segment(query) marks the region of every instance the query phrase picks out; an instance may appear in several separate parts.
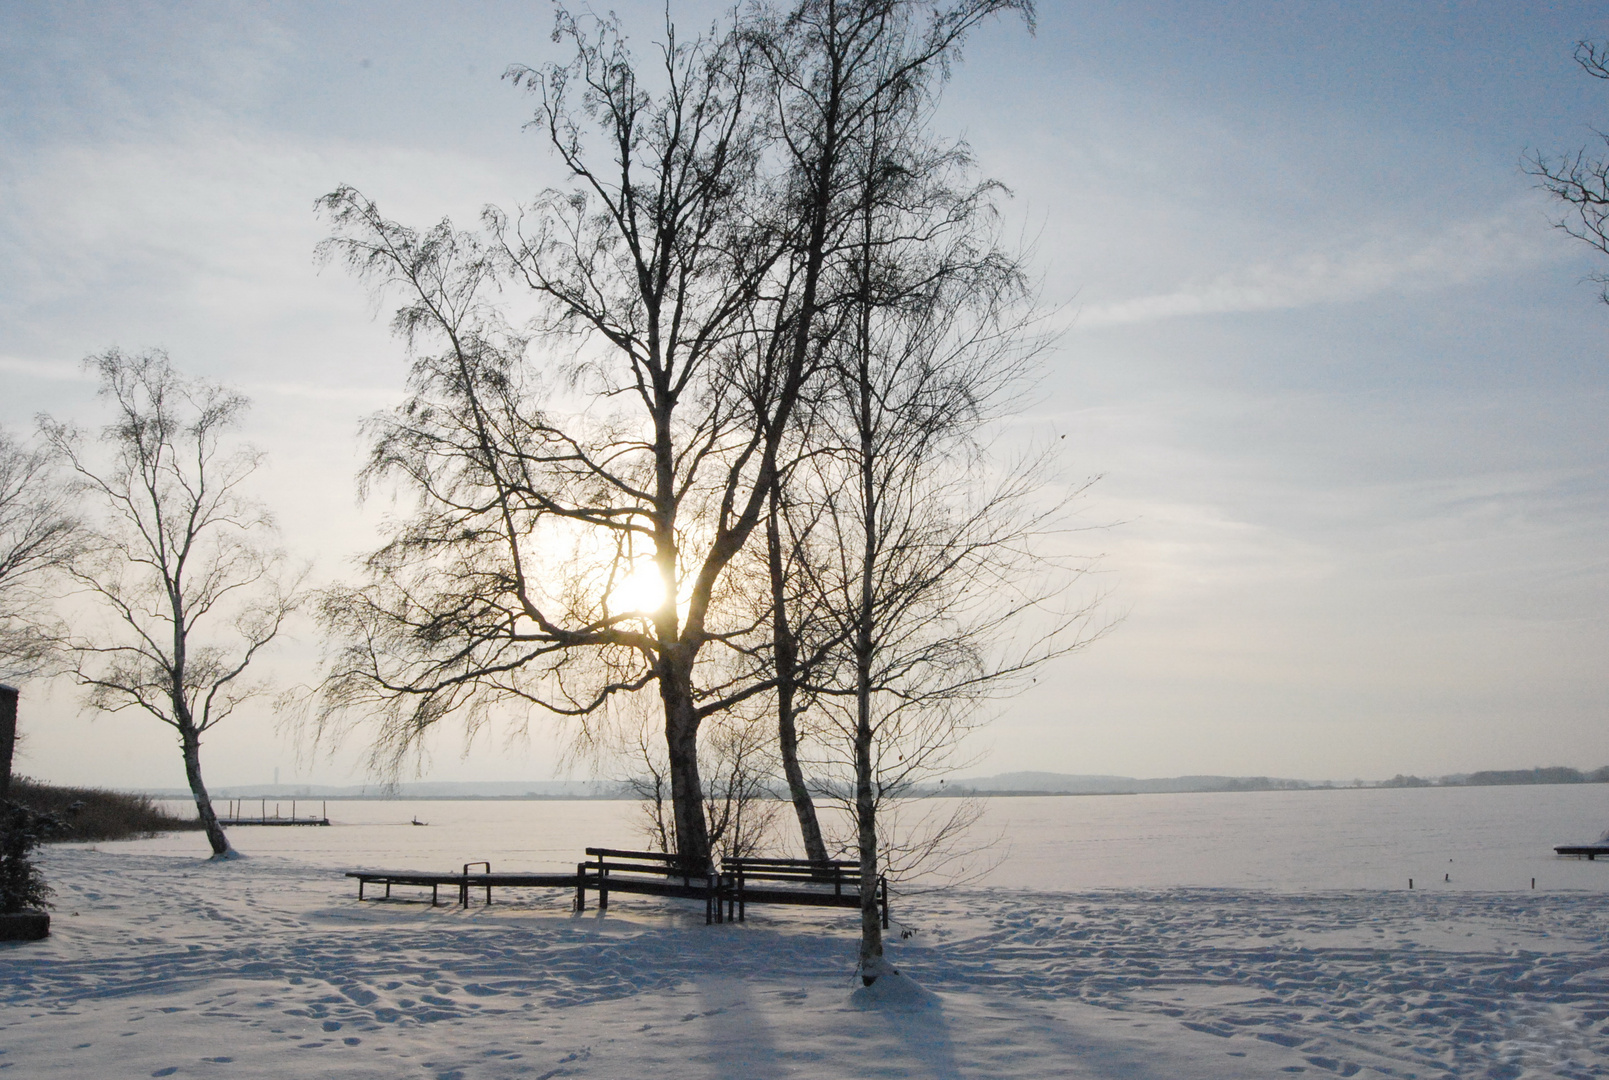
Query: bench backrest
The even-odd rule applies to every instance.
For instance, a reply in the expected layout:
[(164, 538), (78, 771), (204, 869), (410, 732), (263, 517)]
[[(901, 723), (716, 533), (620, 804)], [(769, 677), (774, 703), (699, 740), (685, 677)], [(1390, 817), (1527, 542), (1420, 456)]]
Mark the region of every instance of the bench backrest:
[(699, 878), (709, 877), (708, 873), (687, 869), (680, 855), (668, 853), (587, 847), (585, 851), (589, 859), (588, 865), (602, 872), (611, 871), (660, 875), (668, 877)]
[(721, 862), (724, 876), (739, 879), (806, 883), (829, 883), (838, 887), (859, 885), (859, 863), (846, 860), (836, 860), (823, 863), (804, 859), (764, 858), (760, 857), (728, 857)]

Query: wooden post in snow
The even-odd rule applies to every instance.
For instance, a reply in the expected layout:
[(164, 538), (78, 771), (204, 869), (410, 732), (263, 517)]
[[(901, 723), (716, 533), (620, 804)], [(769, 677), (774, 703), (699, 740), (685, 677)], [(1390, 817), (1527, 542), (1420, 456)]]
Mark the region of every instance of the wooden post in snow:
[(6, 685), (0, 685), (0, 799), (8, 798), (16, 734), (19, 692), (16, 688)]

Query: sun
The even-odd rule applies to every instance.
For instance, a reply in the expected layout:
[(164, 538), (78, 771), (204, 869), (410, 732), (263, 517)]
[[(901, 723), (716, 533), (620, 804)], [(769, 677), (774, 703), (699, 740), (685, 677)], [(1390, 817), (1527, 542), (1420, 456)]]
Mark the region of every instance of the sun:
[(638, 565), (609, 592), (609, 607), (619, 612), (630, 612), (652, 614), (663, 605), (665, 594), (663, 583), (654, 564), (647, 562)]

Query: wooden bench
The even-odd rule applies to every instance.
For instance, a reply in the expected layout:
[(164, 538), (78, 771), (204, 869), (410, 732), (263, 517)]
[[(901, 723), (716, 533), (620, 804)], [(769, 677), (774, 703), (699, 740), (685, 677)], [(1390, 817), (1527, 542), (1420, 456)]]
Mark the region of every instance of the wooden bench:
[(576, 911), (585, 910), (585, 892), (588, 886), (597, 890), (599, 910), (607, 910), (610, 891), (699, 899), (705, 901), (706, 923), (721, 921), (721, 880), (718, 874), (688, 867), (677, 854), (588, 847), (588, 862), (578, 865)]
[[(457, 887), (460, 906), (469, 907), (471, 889), (485, 889), (486, 904), (491, 904), (493, 887), (575, 888), (574, 910), (585, 911), (587, 889), (597, 890), (599, 910), (607, 910), (610, 891), (704, 900), (707, 924), (733, 918), (744, 921), (748, 902), (859, 908), (861, 904), (859, 865), (852, 861), (813, 862), (801, 859), (738, 857), (724, 859), (719, 873), (689, 870), (677, 854), (587, 847), (588, 862), (579, 863), (573, 873), (493, 872), (489, 862), (467, 862), (457, 873), (407, 870), (354, 870), (344, 875), (358, 880), (358, 900), (365, 900), (365, 886), (384, 885), (384, 899), (390, 899), (393, 886), (430, 887), (432, 907), (438, 905), (441, 886)], [(876, 901), (884, 928), (889, 927), (889, 907), (886, 877), (878, 876)], [(485, 868), (472, 874), (471, 867)]]
[[(723, 860), (721, 876), (729, 917), (734, 909), (739, 922), (745, 919), (747, 902), (771, 903), (859, 908), (861, 904), (861, 880), (858, 862), (845, 860), (822, 863), (803, 859), (748, 857), (730, 857)], [(878, 875), (876, 900), (884, 929), (890, 927), (886, 877)]]
[[(547, 887), (578, 888), (577, 901), (578, 910), (581, 900), (579, 867), (576, 873), (493, 873), (488, 861), (466, 863), (459, 873), (445, 872), (370, 870), (349, 871), (345, 876), (357, 879), (359, 884), (358, 900), (363, 901), (365, 885), (383, 884), (385, 888), (384, 899), (390, 899), (392, 885), (427, 886), (432, 889), (431, 906), (437, 906), (441, 885), (457, 886), (461, 906), (468, 907), (471, 888), (485, 888), (486, 903), (492, 903), (492, 887)], [(484, 866), (485, 872), (471, 874), (470, 867)]]

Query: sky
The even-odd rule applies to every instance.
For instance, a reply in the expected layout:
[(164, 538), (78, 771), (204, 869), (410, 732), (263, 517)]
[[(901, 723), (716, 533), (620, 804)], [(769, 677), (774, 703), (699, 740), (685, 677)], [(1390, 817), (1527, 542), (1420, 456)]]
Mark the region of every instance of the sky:
[[(975, 776), (1025, 769), (1148, 776), (1208, 773), (1344, 780), (1556, 764), (1609, 764), (1609, 370), (1604, 362), (1609, 310), (1587, 277), (1609, 265), (1551, 226), (1558, 213), (1522, 167), (1527, 153), (1578, 149), (1609, 121), (1609, 85), (1585, 76), (1570, 59), (1577, 39), (1609, 36), (1609, 20), (1596, 3), (1069, 3), (1043, 4), (1034, 34), (1010, 19), (980, 31), (954, 73), (934, 127), (970, 142), (982, 170), (1010, 188), (1004, 227), (1024, 245), (1058, 335), (1021, 425), (1057, 438), (1069, 484), (1097, 477), (1078, 507), (1077, 553), (1100, 557), (1084, 584), (1111, 629), (999, 708), (976, 744)], [(244, 434), (269, 454), (256, 494), (277, 513), (286, 547), (326, 583), (346, 576), (387, 505), (355, 499), (361, 418), (399, 400), (406, 360), (380, 304), (341, 270), (317, 265), (318, 196), (351, 183), (403, 222), (471, 221), (486, 204), (512, 208), (565, 178), (525, 124), (534, 103), (499, 76), (511, 64), (560, 60), (545, 3), (10, 3), (0, 5), (0, 426), (26, 436), (40, 412), (94, 426), (102, 414), (80, 360), (108, 348), (165, 348), (180, 369), (234, 385), (254, 399)], [(168, 730), (130, 715), (90, 717), (70, 686), (32, 684), (24, 690), (19, 771), (58, 782), (175, 788), (183, 773)], [(212, 785), (362, 781), (362, 745), (316, 747), (263, 703), (214, 731), (203, 753)], [(566, 775), (555, 726), (538, 715), (465, 744), (457, 730), (434, 738), (422, 775), (435, 780), (524, 780)], [(270, 662), (281, 681), (308, 678), (320, 643), (303, 623)], [(612, 4), (645, 48), (659, 23), (660, 4)], [(671, 3), (682, 26), (707, 26), (721, 5)]]

